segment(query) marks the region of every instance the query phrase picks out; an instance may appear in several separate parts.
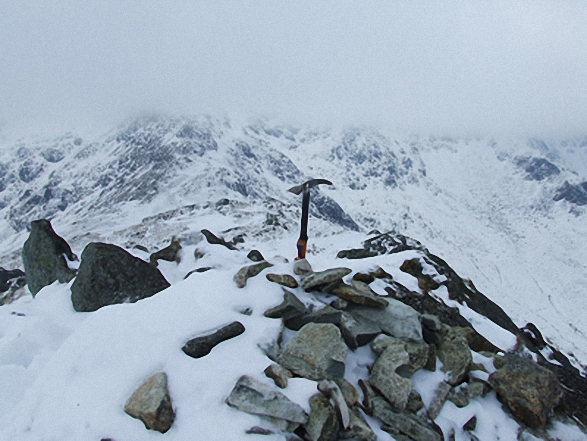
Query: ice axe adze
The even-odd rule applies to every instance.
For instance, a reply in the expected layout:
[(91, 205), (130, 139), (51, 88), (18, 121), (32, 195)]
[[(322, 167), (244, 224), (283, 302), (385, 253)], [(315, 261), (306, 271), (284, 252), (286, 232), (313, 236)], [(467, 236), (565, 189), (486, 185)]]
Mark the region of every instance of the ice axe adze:
[(322, 184), (333, 185), (330, 181), (323, 179), (312, 179), (300, 185), (293, 187), (287, 190), (297, 195), (303, 193), (302, 206), (301, 230), (297, 245), (298, 254), (297, 259), (301, 259), (305, 258), (308, 237), (307, 232), (308, 218), (310, 195), (310, 189), (315, 186)]

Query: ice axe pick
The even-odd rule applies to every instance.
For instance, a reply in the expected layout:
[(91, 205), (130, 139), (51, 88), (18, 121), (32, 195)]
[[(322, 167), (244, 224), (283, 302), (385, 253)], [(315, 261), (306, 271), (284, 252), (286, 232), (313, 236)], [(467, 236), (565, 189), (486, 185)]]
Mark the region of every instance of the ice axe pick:
[(307, 232), (308, 218), (310, 195), (310, 190), (311, 188), (321, 184), (333, 185), (332, 182), (325, 179), (311, 179), (304, 183), (290, 188), (288, 191), (297, 195), (301, 194), (303, 195), (302, 202), (302, 206), (301, 229), (300, 236), (297, 242), (297, 247), (298, 253), (297, 260), (305, 258), (308, 237)]

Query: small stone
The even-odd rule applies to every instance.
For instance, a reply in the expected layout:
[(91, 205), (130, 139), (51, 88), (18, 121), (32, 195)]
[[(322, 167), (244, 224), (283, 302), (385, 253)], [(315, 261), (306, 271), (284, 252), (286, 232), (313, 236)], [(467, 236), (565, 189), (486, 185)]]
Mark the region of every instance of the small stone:
[(203, 258), (205, 254), (204, 252), (197, 248), (194, 251), (194, 258), (197, 260)]
[(288, 379), (293, 377), (293, 374), (287, 369), (278, 364), (274, 363), (267, 367), (264, 371), (265, 375), (269, 378), (273, 379), (276, 385), (282, 389), (287, 387), (288, 383)]
[(246, 431), (246, 434), (267, 435), (270, 435), (274, 433), (273, 431), (258, 426), (254, 426), (252, 427)]
[(449, 384), (456, 385), (462, 382), (469, 370), (472, 360), (472, 356), (466, 339), (459, 333), (448, 326), (443, 325), (441, 345), (438, 348), (437, 356), (443, 364), (442, 369), (443, 372), (449, 373)]
[(304, 258), (304, 259), (295, 260), (293, 268), (294, 274), (299, 275), (297, 276), (302, 276), (313, 272), (312, 268), (308, 261)]
[(441, 441), (442, 437), (436, 431), (420, 418), (405, 411), (398, 411), (394, 408), (382, 398), (377, 396), (372, 398), (373, 408), (373, 415), (385, 423), (382, 429), (391, 433), (399, 433), (410, 437), (410, 439), (417, 441)]
[(359, 394), (355, 387), (347, 380), (343, 378), (343, 379), (336, 381), (339, 387), (349, 408), (353, 406), (358, 403), (359, 399)]
[(273, 266), (270, 262), (263, 261), (252, 265), (246, 266), (240, 269), (235, 275), (233, 279), (239, 288), (245, 287), (248, 279), (257, 275), (265, 269), (269, 267)]
[(348, 429), (350, 422), (349, 409), (343, 396), (342, 392), (339, 387), (334, 381), (325, 379), (318, 383), (318, 390), (324, 394), (328, 398), (332, 399), (334, 403), (337, 413), (340, 422), (343, 429)]
[(227, 242), (223, 239), (219, 238), (207, 229), (202, 229), (201, 232), (205, 237), (208, 242), (208, 243), (221, 245), (231, 250), (237, 250), (237, 248), (232, 244)]
[(154, 375), (150, 378), (134, 392), (126, 404), (124, 409), (127, 414), (142, 421), (145, 425), (147, 429), (154, 430), (164, 433), (167, 432), (173, 423), (175, 416), (172, 406), (168, 388), (167, 375), (163, 372)]
[(306, 307), (293, 293), (287, 290), (283, 289), (284, 294), (284, 298), (281, 304), (269, 309), (264, 312), (264, 316), (270, 318), (279, 318), (283, 317), (286, 319), (299, 316), (305, 313)]
[(339, 434), (339, 439), (355, 439), (359, 441), (377, 441), (377, 437), (363, 416), (360, 410), (356, 408), (350, 408), (350, 419), (349, 428), (346, 430), (342, 430)]
[(333, 294), (349, 302), (360, 305), (370, 307), (381, 309), (385, 309), (389, 304), (387, 300), (376, 295), (361, 291), (354, 287), (341, 283), (340, 283), (332, 287), (329, 287), (328, 291)]
[(298, 287), (298, 283), (294, 277), (288, 274), (278, 274), (270, 273), (265, 276), (269, 281), (294, 289)]
[(333, 268), (320, 272), (311, 272), (301, 277), (301, 284), (302, 288), (307, 291), (320, 290), (320, 287), (331, 284), (333, 282), (340, 280), (345, 276), (351, 273), (353, 271), (348, 268)]
[(458, 407), (461, 408), (465, 407), (470, 404), (469, 398), (467, 394), (467, 388), (460, 387), (452, 388), (447, 397), (447, 400), (450, 401)]
[(336, 414), (329, 401), (323, 394), (315, 394), (309, 398), (310, 414), (308, 422), (305, 426), (305, 428), (312, 441), (337, 441), (340, 427)]
[(436, 419), (445, 403), (448, 395), (451, 390), (451, 386), (446, 382), (442, 381), (438, 385), (435, 390), (433, 398), (427, 410), (428, 417), (432, 420)]
[(284, 323), (287, 328), (293, 330), (298, 330), (308, 323), (327, 323), (339, 325), (342, 319), (342, 312), (331, 307), (327, 306), (317, 310), (315, 310), (313, 304), (301, 315), (295, 315), (284, 317)]
[(410, 412), (415, 414), (419, 412), (424, 406), (424, 404), (421, 396), (416, 390), (412, 390), (410, 393), (406, 407), (406, 410)]
[(345, 310), (348, 308), (349, 304), (349, 302), (341, 298), (337, 298), (331, 302), (330, 305), (331, 306), (336, 309), (341, 310)]
[(474, 416), (467, 421), (463, 427), (463, 430), (468, 431), (474, 431), (476, 427), (477, 423), (477, 418), (478, 417)]
[(255, 262), (260, 262), (264, 260), (266, 260), (265, 259), (261, 253), (257, 250), (252, 250), (247, 254), (247, 258), (252, 261)]
[(364, 283), (368, 284), (372, 283), (375, 279), (374, 275), (370, 273), (369, 274), (357, 272), (353, 275), (352, 280), (356, 281), (360, 281)]
[(180, 263), (181, 258), (179, 253), (182, 247), (179, 241), (174, 237), (172, 237), (170, 245), (156, 252), (151, 254), (149, 260), (152, 265), (157, 266), (158, 264), (158, 260), (163, 260), (173, 262)]
[(222, 342), (235, 337), (243, 333), (246, 330), (240, 322), (236, 321), (223, 327), (211, 334), (201, 337), (194, 338), (186, 343), (182, 349), (185, 354), (195, 358), (200, 358), (210, 353), (211, 350), (217, 345)]

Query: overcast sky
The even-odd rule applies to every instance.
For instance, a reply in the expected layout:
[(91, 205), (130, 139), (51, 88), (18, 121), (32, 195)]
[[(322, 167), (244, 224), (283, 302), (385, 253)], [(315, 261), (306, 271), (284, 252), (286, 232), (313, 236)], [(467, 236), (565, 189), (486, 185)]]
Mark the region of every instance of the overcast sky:
[(379, 124), (402, 131), (486, 134), (552, 134), (556, 136), (587, 135), (587, 1), (488, 1), (324, 1), (190, 0), (158, 1), (0, 0), (0, 122), (5, 128), (112, 126), (134, 112), (152, 111), (224, 114), (245, 117), (273, 117), (286, 121), (314, 124)]

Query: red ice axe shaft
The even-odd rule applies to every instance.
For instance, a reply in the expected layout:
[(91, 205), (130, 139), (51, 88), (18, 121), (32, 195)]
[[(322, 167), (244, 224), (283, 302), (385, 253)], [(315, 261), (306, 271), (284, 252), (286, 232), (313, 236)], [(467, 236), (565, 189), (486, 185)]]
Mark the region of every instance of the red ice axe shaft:
[(301, 227), (300, 236), (297, 243), (298, 254), (297, 259), (301, 259), (305, 258), (308, 236), (307, 232), (309, 208), (310, 196), (310, 189), (315, 186), (321, 184), (333, 185), (330, 181), (323, 179), (312, 179), (300, 185), (293, 187), (287, 190), (299, 196), (301, 192), (303, 196), (302, 201), (302, 208)]

